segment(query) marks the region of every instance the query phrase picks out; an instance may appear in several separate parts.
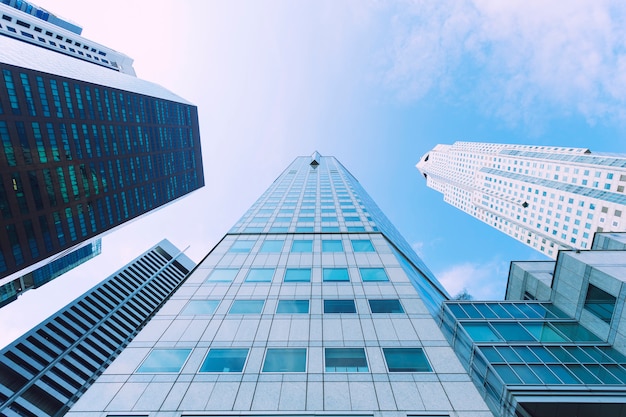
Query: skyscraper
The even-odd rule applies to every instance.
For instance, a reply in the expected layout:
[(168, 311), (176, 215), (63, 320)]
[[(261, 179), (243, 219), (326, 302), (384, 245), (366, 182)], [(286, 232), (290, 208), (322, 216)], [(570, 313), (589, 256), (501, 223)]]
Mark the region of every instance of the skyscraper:
[(29, 417), (62, 416), (136, 335), (183, 281), (196, 264), (167, 240), (163, 240), (137, 258), (0, 351), (0, 415)]
[[(104, 233), (204, 186), (197, 111), (196, 107), (162, 87), (135, 77), (130, 57), (79, 36), (80, 30), (69, 30), (38, 17), (46, 13), (31, 9), (22, 11), (8, 5), (0, 4), (0, 114), (0, 286), (26, 289), (18, 285), (19, 279), (45, 265), (92, 243)], [(10, 0), (14, 6), (25, 8), (24, 2)]]
[(294, 415), (396, 416), (403, 415), (475, 417), (491, 415), (433, 318), (448, 295), (351, 174), (334, 157), (323, 157), (316, 152), (310, 157), (297, 157), (198, 265), (172, 297), (71, 409), (67, 416), (138, 415), (156, 417), (219, 415)]
[(556, 258), (559, 249), (590, 248), (594, 233), (598, 231), (626, 231), (626, 196), (624, 190), (626, 183), (626, 155), (592, 153), (589, 149), (463, 142), (457, 142), (452, 145), (438, 145), (422, 157), (416, 167), (426, 178), (428, 186), (442, 193), (446, 202), (552, 258)]

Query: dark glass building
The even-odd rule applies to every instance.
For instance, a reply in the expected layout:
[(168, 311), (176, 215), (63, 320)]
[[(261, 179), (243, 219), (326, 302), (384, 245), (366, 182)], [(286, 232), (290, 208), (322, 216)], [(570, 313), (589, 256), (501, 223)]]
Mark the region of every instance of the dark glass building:
[(135, 77), (128, 57), (7, 5), (0, 4), (0, 36), (0, 57), (0, 287), (62, 255), (66, 255), (127, 221), (135, 219), (204, 185), (201, 156), (197, 108), (164, 88)]

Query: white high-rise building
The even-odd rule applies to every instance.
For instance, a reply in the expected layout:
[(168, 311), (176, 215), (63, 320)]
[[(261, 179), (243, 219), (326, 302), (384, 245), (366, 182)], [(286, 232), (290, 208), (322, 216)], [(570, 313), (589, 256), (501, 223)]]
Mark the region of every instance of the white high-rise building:
[(626, 196), (623, 191), (626, 184), (626, 155), (617, 154), (593, 153), (588, 149), (578, 148), (461, 142), (450, 145), (440, 144), (423, 156), (416, 166), (426, 179), (428, 186), (442, 193), (446, 202), (464, 211), (552, 258), (556, 258), (558, 249), (590, 249), (594, 233), (598, 231), (626, 231)]
[(492, 415), (437, 324), (442, 301), (448, 298), (440, 285), (351, 174), (335, 158), (315, 155), (297, 158), (195, 268), (185, 282), (66, 415), (74, 417), (135, 416), (154, 417), (209, 416), (308, 416), (401, 417), (414, 416), (487, 417)]

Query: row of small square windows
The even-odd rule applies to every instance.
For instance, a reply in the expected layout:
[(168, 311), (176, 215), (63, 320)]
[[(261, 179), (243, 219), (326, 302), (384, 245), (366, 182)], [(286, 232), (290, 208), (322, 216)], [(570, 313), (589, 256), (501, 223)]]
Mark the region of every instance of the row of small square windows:
[[(398, 299), (369, 299), (368, 303), (372, 314), (400, 314), (404, 313), (403, 307)], [(217, 309), (221, 300), (190, 300), (180, 315), (212, 315)], [(265, 303), (265, 300), (234, 300), (231, 305), (228, 312), (229, 315), (240, 314), (262, 314)], [(356, 314), (357, 311), (354, 299), (325, 299), (323, 303), (323, 312), (326, 314), (337, 313)], [(309, 310), (310, 300), (304, 299), (290, 300), (278, 300), (276, 310), (276, 314), (309, 314)]]
[[(282, 251), (285, 240), (265, 240), (258, 251), (261, 253), (276, 253)], [(230, 248), (228, 252), (241, 253), (249, 253), (254, 246), (257, 240), (236, 240)], [(290, 252), (300, 253), (313, 252), (313, 240), (302, 240), (293, 240)], [(369, 239), (356, 239), (350, 241), (354, 252), (375, 252), (374, 246)], [(342, 240), (322, 240), (322, 252), (343, 252), (344, 248)]]
[[(210, 348), (199, 370), (202, 373), (242, 373), (245, 368), (250, 348)], [(306, 372), (307, 348), (267, 348), (261, 372), (286, 373), (301, 373)], [(324, 356), (325, 372), (370, 372), (364, 347), (353, 347), (351, 348), (324, 348)], [(181, 371), (191, 353), (192, 349), (188, 348), (153, 349), (136, 371), (138, 373), (177, 373)], [(433, 372), (429, 362), (422, 348), (388, 348), (382, 347), (383, 355), (389, 372)]]
[[(250, 268), (243, 282), (254, 283), (271, 283), (275, 274), (276, 268)], [(241, 270), (237, 268), (216, 268), (207, 276), (206, 283), (227, 282), (232, 282)], [(283, 280), (285, 282), (311, 282), (312, 268), (286, 268)], [(350, 276), (348, 268), (322, 268), (323, 282), (350, 282)], [(363, 282), (387, 282), (389, 279), (384, 268), (359, 268), (360, 277)]]

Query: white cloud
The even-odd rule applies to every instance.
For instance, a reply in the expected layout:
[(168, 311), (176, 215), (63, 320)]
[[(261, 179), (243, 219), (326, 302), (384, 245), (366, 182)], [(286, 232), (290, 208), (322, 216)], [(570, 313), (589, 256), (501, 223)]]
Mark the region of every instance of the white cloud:
[(485, 112), (497, 115), (513, 123), (524, 122), (528, 124), (542, 118), (546, 111), (566, 115), (574, 113), (581, 114), (590, 122), (605, 118), (626, 120), (626, 44), (626, 3), (603, 0), (584, 0), (561, 2), (548, 2), (536, 0), (452, 0), (433, 2), (414, 0), (393, 8), (392, 33), (394, 39), (386, 81), (404, 99), (419, 99), (431, 92), (443, 93), (454, 102), (472, 100)]
[(443, 271), (435, 274), (438, 279), (453, 297), (465, 289), (477, 300), (486, 300), (503, 299), (505, 291), (509, 267), (509, 263), (498, 260), (493, 260), (485, 264), (473, 263), (465, 263), (454, 265)]

